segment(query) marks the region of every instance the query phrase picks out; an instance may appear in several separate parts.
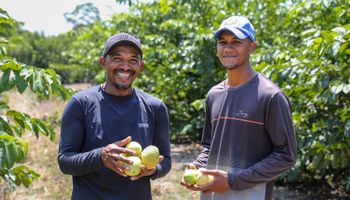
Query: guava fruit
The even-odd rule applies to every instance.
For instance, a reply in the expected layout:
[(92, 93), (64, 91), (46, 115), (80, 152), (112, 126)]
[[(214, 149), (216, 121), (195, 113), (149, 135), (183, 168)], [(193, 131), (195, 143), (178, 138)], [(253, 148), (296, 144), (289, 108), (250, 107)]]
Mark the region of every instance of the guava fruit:
[(192, 185), (195, 184), (196, 184), (197, 177), (199, 176), (200, 172), (200, 171), (193, 169), (188, 169), (186, 170), (185, 171), (183, 176), (183, 180), (187, 183)]
[(197, 177), (196, 181), (196, 185), (201, 186), (206, 184), (214, 180), (214, 177), (212, 175), (208, 175), (200, 173)]
[(123, 171), (129, 176), (137, 176), (141, 171), (140, 164), (141, 166), (141, 161), (139, 157), (135, 156), (131, 156), (129, 157), (128, 158), (128, 159), (133, 161), (133, 164), (129, 165), (130, 164), (126, 164), (129, 168), (130, 169)]
[(126, 148), (132, 150), (134, 150), (135, 151), (137, 156), (139, 156), (142, 150), (142, 146), (137, 142), (136, 141), (132, 141), (126, 145)]
[(155, 167), (159, 161), (159, 150), (156, 146), (150, 145), (151, 146), (147, 146), (141, 153), (141, 162), (147, 169), (151, 169)]

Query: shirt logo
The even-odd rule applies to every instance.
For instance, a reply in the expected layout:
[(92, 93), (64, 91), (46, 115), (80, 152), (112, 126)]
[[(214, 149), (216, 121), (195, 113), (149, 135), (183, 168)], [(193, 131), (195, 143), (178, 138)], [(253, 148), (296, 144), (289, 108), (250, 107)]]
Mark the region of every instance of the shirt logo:
[(141, 128), (149, 128), (149, 127), (148, 123), (138, 123), (138, 127)]
[(235, 115), (238, 117), (243, 118), (247, 118), (248, 117), (248, 113), (247, 113), (242, 110), (238, 111)]

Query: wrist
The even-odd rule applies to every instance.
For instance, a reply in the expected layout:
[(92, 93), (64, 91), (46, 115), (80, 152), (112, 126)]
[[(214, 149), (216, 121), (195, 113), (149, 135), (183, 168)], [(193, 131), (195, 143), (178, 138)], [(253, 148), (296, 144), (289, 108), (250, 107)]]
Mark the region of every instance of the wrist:
[(230, 169), (227, 173), (227, 182), (229, 187), (233, 190), (238, 190), (238, 189), (235, 179), (235, 175), (232, 169)]

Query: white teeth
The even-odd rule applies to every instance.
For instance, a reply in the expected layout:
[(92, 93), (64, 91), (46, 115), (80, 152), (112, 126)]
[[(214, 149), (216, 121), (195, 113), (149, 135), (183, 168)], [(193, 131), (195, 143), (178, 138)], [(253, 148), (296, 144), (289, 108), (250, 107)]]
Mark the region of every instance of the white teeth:
[(130, 75), (130, 73), (117, 72), (117, 76), (118, 76), (122, 78), (128, 78)]

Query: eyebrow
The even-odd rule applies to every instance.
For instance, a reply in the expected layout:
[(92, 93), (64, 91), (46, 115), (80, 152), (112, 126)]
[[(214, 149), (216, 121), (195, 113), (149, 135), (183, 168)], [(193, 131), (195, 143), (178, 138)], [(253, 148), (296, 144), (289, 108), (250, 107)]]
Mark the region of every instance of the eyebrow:
[[(119, 51), (115, 52), (112, 51), (110, 54), (107, 54), (112, 57), (118, 56), (122, 56), (121, 55)], [(131, 57), (139, 59), (139, 54), (132, 54), (132, 56)]]
[[(235, 37), (234, 39), (233, 37), (233, 41), (243, 41), (244, 39), (243, 40)], [(223, 40), (227, 41), (223, 38), (221, 37), (219, 37), (217, 41), (219, 42), (219, 41)]]

